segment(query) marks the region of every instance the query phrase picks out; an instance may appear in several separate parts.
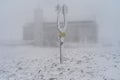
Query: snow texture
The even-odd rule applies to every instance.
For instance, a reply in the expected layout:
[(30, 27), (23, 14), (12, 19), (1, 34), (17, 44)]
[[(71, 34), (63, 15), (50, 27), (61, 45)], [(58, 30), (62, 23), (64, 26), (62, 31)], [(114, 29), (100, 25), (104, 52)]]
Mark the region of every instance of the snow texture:
[(68, 48), (64, 49), (64, 62), (63, 64), (59, 64), (59, 48), (43, 48), (28, 46), (5, 46), (3, 47), (4, 46), (0, 47), (0, 80), (120, 80), (120, 51), (119, 47), (90, 47), (72, 48)]

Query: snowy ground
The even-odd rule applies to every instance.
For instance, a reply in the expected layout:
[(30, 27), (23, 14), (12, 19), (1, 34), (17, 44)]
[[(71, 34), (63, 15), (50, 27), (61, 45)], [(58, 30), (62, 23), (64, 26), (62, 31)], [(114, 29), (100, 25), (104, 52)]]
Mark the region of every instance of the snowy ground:
[(59, 49), (57, 48), (42, 48), (30, 46), (0, 46), (0, 80), (120, 80), (120, 47), (89, 47), (71, 48), (66, 48), (64, 52), (64, 56), (65, 56), (64, 60), (64, 64), (59, 64)]

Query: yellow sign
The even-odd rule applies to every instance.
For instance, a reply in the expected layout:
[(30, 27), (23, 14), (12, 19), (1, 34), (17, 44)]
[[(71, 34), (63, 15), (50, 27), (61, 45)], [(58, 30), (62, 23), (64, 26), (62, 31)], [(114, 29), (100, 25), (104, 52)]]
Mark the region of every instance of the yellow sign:
[(64, 32), (59, 32), (59, 37), (65, 37), (66, 35), (66, 33)]

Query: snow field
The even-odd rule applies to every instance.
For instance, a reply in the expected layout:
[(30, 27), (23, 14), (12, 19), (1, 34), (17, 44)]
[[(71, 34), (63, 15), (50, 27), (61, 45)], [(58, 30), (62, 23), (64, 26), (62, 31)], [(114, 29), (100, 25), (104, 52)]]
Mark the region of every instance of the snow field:
[(18, 46), (16, 47), (1, 47), (0, 50), (0, 80), (120, 80), (120, 51), (119, 47), (96, 47), (72, 48), (68, 48), (64, 49), (64, 64), (59, 64), (59, 49), (57, 48), (43, 48), (28, 46)]

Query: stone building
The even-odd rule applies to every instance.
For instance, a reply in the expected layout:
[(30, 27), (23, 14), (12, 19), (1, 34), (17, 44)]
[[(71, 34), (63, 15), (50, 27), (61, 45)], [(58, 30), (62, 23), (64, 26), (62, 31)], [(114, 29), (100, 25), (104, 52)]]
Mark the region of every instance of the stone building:
[[(26, 41), (30, 41), (32, 44), (42, 46), (57, 46), (59, 45), (59, 41), (57, 29), (57, 24), (54, 22), (44, 22), (43, 19), (43, 15), (41, 10), (36, 10), (35, 13), (34, 22), (27, 25), (23, 27), (23, 39)], [(71, 43), (84, 44), (96, 44), (98, 39), (97, 27), (96, 22), (92, 21), (71, 21), (69, 22), (68, 23), (67, 29), (66, 32), (65, 43), (67, 44)]]
[[(70, 21), (72, 22), (68, 22), (68, 26), (66, 32), (65, 43), (70, 43), (85, 44), (93, 44), (97, 43), (97, 26), (95, 22), (91, 21)], [(44, 33), (44, 45), (54, 45), (58, 44), (58, 35), (57, 30), (56, 23), (45, 23), (44, 26), (44, 31), (43, 29)]]

